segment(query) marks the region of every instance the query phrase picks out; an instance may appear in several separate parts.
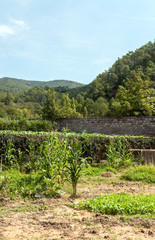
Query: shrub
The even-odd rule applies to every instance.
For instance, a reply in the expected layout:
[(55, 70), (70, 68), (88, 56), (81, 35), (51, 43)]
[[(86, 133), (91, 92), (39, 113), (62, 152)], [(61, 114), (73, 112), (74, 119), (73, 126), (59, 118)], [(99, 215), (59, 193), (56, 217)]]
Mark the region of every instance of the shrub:
[(0, 130), (4, 130), (27, 131), (50, 131), (54, 130), (53, 131), (57, 129), (57, 123), (55, 122), (53, 123), (49, 121), (45, 120), (29, 120), (25, 118), (22, 118), (18, 120), (2, 119), (1, 117), (0, 122)]

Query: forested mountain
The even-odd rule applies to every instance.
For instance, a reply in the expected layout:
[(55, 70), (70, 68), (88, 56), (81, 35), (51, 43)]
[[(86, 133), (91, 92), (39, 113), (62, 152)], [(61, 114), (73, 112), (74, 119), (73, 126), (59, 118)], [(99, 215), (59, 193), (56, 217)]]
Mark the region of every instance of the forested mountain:
[(25, 80), (13, 78), (3, 77), (5, 78), (0, 78), (0, 91), (6, 92), (8, 91), (12, 93), (16, 93), (24, 91), (36, 86), (40, 86), (44, 87), (46, 86), (51, 88), (52, 87), (59, 87), (74, 88), (79, 87), (85, 85), (74, 81), (65, 80), (61, 80), (45, 81), (35, 81)]
[(90, 97), (94, 100), (98, 99), (100, 97), (104, 97), (108, 100), (115, 96), (118, 91), (120, 85), (125, 86), (125, 84), (128, 78), (132, 78), (134, 74), (138, 74), (142, 79), (148, 81), (149, 85), (149, 88), (155, 89), (155, 43), (149, 42), (149, 43), (136, 50), (135, 52), (129, 52), (124, 56), (123, 57), (118, 59), (109, 70), (102, 73), (98, 75), (96, 79), (90, 84), (89, 89), (86, 95)]
[(50, 119), (70, 117), (95, 117), (114, 116), (118, 117), (127, 116), (148, 116), (155, 115), (155, 42), (150, 42), (133, 52), (130, 52), (115, 62), (109, 70), (99, 74), (93, 82), (88, 85), (81, 86), (79, 83), (74, 89), (74, 82), (67, 81), (68, 87), (65, 82), (60, 80), (64, 85), (55, 85), (53, 89), (53, 84), (59, 81), (43, 82), (21, 80), (15, 79), (11, 80), (7, 78), (0, 79), (0, 89), (4, 89), (0, 93), (0, 117), (7, 117), (12, 119), (25, 118), (37, 118)]

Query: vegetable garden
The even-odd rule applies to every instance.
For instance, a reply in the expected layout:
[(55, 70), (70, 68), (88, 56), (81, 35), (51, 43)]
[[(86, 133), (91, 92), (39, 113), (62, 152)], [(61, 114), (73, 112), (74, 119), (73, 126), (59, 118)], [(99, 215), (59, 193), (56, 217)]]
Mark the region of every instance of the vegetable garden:
[[(87, 209), (89, 212), (81, 213), (87, 216), (84, 220), (80, 219), (78, 224), (86, 226), (82, 229), (93, 230), (88, 234), (83, 232), (86, 238), (80, 237), (80, 230), (73, 239), (95, 239), (98, 232), (98, 239), (108, 238), (112, 240), (118, 237), (116, 233), (103, 234), (97, 222), (98, 217), (110, 215), (108, 224), (117, 219), (127, 219), (128, 223), (128, 227), (130, 227), (130, 219), (134, 218), (138, 218), (141, 226), (143, 221), (150, 221), (150, 236), (147, 230), (147, 236), (154, 237), (154, 231), (153, 230), (155, 221), (155, 167), (151, 166), (141, 165), (143, 161), (135, 162), (132, 153), (127, 150), (132, 147), (152, 148), (155, 143), (155, 138), (127, 136), (109, 136), (97, 134), (88, 134), (84, 132), (81, 134), (70, 133), (65, 131), (61, 133), (30, 132), (26, 132), (0, 131), (0, 141), (1, 145), (0, 152), (1, 156), (0, 171), (0, 221), (5, 218), (7, 223), (7, 211), (13, 213), (15, 208), (17, 212), (23, 212), (27, 215), (28, 212), (50, 213), (53, 205), (58, 210), (66, 207), (70, 214), (74, 217), (70, 211), (77, 212)], [(69, 240), (72, 235), (66, 236), (61, 232), (65, 233), (62, 222), (57, 230), (58, 236)], [(41, 235), (30, 239), (48, 239)], [(23, 207), (20, 206), (20, 201), (25, 201)], [(47, 231), (49, 235), (49, 239), (59, 239), (60, 238), (50, 238), (51, 234)], [(63, 219), (65, 216), (65, 210), (62, 210)], [(70, 228), (66, 224), (66, 228), (71, 233)], [(42, 226), (48, 224), (46, 221)], [(50, 223), (52, 227), (56, 226)], [(145, 238), (146, 240), (146, 234), (143, 234)], [(15, 239), (9, 237), (7, 239)], [(102, 160), (102, 165), (99, 161)], [(70, 223), (71, 227), (74, 224)], [(97, 230), (94, 230), (94, 225)]]

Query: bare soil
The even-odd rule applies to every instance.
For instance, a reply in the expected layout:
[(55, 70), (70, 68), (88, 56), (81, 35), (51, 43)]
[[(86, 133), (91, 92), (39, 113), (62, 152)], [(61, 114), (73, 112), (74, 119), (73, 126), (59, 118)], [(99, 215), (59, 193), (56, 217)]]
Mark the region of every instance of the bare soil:
[[(53, 199), (48, 198), (44, 199), (40, 199), (33, 201), (11, 201), (8, 199), (0, 200), (2, 205), (0, 211), (0, 239), (5, 240), (58, 240), (62, 239), (69, 240), (98, 240), (102, 239), (115, 240), (151, 240), (155, 239), (155, 219), (138, 218), (132, 217), (104, 215), (94, 213), (83, 210), (76, 210), (69, 206), (69, 203), (81, 201), (89, 199), (98, 195), (125, 192), (129, 194), (155, 194), (155, 185), (151, 185), (140, 183), (119, 181), (117, 176), (113, 176), (105, 178), (104, 176), (94, 177), (93, 179), (85, 178), (81, 180), (78, 186), (78, 192), (79, 196), (75, 199), (70, 198), (70, 186), (66, 186), (66, 193), (61, 198)], [(21, 207), (26, 205), (33, 206), (45, 205), (46, 209), (31, 211), (18, 211)]]

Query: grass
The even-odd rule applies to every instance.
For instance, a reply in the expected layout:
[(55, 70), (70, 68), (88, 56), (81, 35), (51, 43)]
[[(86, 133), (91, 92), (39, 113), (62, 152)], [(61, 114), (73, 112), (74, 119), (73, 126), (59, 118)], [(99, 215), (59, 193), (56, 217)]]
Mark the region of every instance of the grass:
[(79, 209), (87, 209), (88, 211), (92, 211), (98, 213), (112, 215), (121, 214), (134, 215), (138, 214), (145, 215), (153, 215), (155, 218), (155, 196), (150, 194), (151, 195), (145, 195), (141, 194), (137, 195), (130, 195), (123, 193), (119, 194), (113, 194), (102, 196), (97, 197), (89, 200), (85, 202), (80, 202), (77, 204), (73, 204), (73, 206)]
[(6, 212), (26, 212), (39, 211), (43, 211), (47, 208), (45, 204), (42, 202), (43, 203), (35, 204), (27, 204), (16, 206), (9, 208), (5, 209), (7, 208), (1, 208), (1, 213)]
[(105, 167), (104, 165), (100, 165), (95, 167), (88, 166), (88, 167), (84, 169), (83, 174), (85, 176), (98, 176), (104, 172), (111, 172), (115, 174), (117, 174), (117, 172), (114, 168), (110, 167)]
[[(45, 187), (41, 177), (40, 172), (33, 172), (28, 174), (22, 173), (20, 171), (12, 169), (13, 170), (9, 170), (0, 172), (0, 192), (3, 197), (9, 197), (10, 199), (19, 198), (34, 198), (37, 196), (42, 197), (40, 196), (46, 195), (47, 191)], [(89, 166), (86, 168), (84, 170), (83, 178), (79, 181), (82, 182), (84, 178), (84, 180), (91, 180), (99, 182), (107, 181), (110, 179), (100, 178), (95, 178), (98, 176), (102, 173), (108, 171), (112, 171), (110, 172), (116, 173), (115, 169), (111, 168), (107, 168), (101, 165), (102, 166), (95, 167), (91, 167)]]
[(32, 197), (34, 193), (36, 193), (39, 188), (39, 184), (38, 183), (39, 179), (39, 175), (38, 173), (24, 174), (17, 170), (11, 170), (7, 171), (4, 171), (0, 173), (0, 191), (2, 196), (11, 198), (12, 199), (19, 197), (24, 197), (22, 198), (28, 197)]
[(142, 166), (133, 167), (128, 169), (121, 177), (121, 179), (127, 180), (130, 181), (141, 181), (147, 183), (155, 183), (155, 166), (141, 165)]

